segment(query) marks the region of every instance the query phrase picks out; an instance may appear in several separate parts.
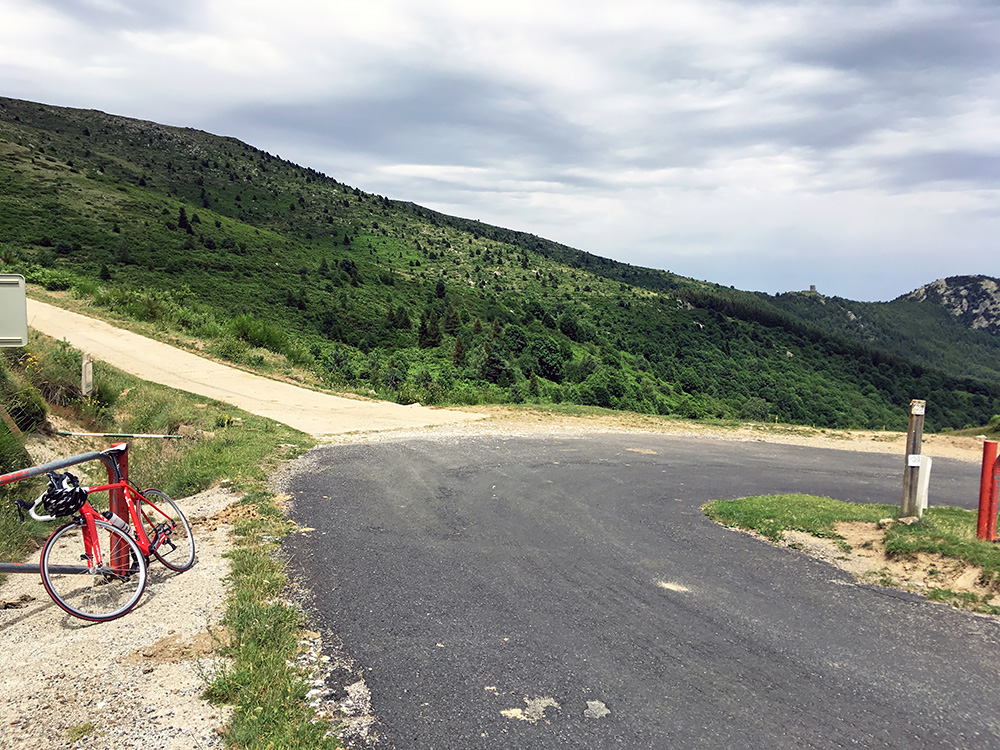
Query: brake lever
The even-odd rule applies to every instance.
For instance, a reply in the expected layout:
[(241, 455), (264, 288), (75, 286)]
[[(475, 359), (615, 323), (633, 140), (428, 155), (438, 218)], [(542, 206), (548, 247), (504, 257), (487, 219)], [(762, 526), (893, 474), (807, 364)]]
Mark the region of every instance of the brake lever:
[(19, 517), (19, 524), (23, 525), (25, 519), (24, 516), (24, 510), (31, 508), (33, 504), (27, 502), (20, 499), (15, 499), (15, 505), (16, 505)]

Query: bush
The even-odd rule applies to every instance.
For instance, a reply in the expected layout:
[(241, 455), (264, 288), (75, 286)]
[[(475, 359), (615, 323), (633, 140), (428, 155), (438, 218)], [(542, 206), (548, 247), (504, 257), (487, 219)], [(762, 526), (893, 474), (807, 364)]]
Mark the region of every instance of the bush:
[(25, 357), (25, 371), (30, 378), (32, 384), (41, 394), (48, 403), (61, 406), (69, 405), (81, 397), (80, 378), (82, 359), (81, 353), (71, 347), (65, 342), (58, 342), (49, 350), (44, 352), (39, 356), (29, 352)]
[(237, 317), (232, 320), (229, 327), (232, 334), (238, 338), (243, 340), (255, 347), (264, 348), (276, 353), (283, 353), (287, 345), (287, 336), (281, 327), (257, 319), (251, 315), (245, 314)]
[(30, 432), (38, 428), (46, 421), (48, 410), (44, 398), (35, 388), (7, 370), (6, 364), (0, 359), (0, 406), (4, 407), (13, 420), (19, 430), (26, 432)]

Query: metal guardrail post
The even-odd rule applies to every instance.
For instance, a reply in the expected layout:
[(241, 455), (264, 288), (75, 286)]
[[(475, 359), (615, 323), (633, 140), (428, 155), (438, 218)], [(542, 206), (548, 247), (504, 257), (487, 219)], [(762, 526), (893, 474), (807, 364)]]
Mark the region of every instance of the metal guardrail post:
[[(130, 566), (129, 549), (126, 543), (116, 536), (112, 539), (111, 560), (112, 567), (117, 570), (127, 570)], [(118, 457), (118, 465), (121, 475), (120, 480), (113, 463), (106, 466), (110, 483), (126, 480), (128, 476), (128, 449), (126, 443), (115, 444), (112, 448), (123, 448), (122, 453)], [(123, 487), (109, 490), (109, 505), (111, 512), (128, 522), (129, 518), (128, 508)]]
[[(5, 474), (0, 475), (0, 487), (26, 479), (47, 474), (51, 471), (56, 471), (93, 460), (100, 460), (106, 467), (110, 484), (119, 481), (114, 458), (100, 452), (93, 451), (59, 459)], [(16, 563), (1, 563), (0, 573), (39, 573), (39, 567), (35, 565)], [(127, 478), (127, 445), (122, 443), (117, 444), (125, 448), (119, 460), (122, 470), (122, 478)], [(124, 512), (114, 511), (124, 518), (127, 518), (127, 507), (125, 503), (124, 492), (120, 490), (112, 494), (119, 495), (119, 509)], [(122, 564), (127, 567), (127, 548), (124, 561), (121, 550), (112, 549), (112, 560), (114, 564)], [(112, 510), (116, 501), (112, 497)]]

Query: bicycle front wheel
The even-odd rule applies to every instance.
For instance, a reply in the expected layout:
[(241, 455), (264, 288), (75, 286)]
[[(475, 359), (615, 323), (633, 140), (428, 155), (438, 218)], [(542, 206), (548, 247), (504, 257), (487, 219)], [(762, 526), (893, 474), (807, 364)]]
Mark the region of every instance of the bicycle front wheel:
[(190, 524), (174, 500), (161, 491), (154, 489), (147, 489), (142, 491), (138, 501), (138, 510), (146, 533), (150, 540), (150, 552), (169, 569), (176, 571), (186, 571), (195, 563), (195, 546)]
[(55, 603), (71, 615), (89, 621), (106, 621), (115, 619), (127, 613), (136, 605), (144, 590), (147, 579), (147, 567), (140, 549), (127, 533), (103, 521), (94, 521), (94, 532), (99, 547), (100, 559), (96, 559), (97, 548), (92, 548), (95, 554), (89, 560), (85, 545), (86, 525), (78, 522), (68, 523), (54, 531), (43, 548), (41, 559), (41, 574), (44, 587)]

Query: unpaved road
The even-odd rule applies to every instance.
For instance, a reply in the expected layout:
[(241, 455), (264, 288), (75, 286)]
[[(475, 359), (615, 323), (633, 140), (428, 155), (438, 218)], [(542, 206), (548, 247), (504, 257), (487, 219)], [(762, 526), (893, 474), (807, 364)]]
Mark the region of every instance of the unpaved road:
[(479, 419), (478, 414), (425, 407), (419, 405), (403, 406), (396, 403), (358, 400), (334, 396), (266, 378), (212, 361), (108, 324), (37, 300), (29, 299), (27, 303), (28, 326), (59, 340), (65, 340), (73, 346), (140, 378), (231, 404), (248, 412), (272, 419), (309, 434), (322, 442), (334, 435), (362, 431), (376, 431), (437, 425)]

